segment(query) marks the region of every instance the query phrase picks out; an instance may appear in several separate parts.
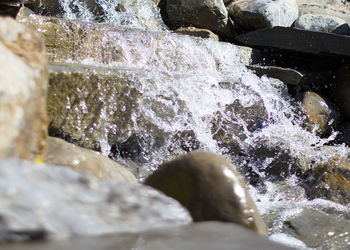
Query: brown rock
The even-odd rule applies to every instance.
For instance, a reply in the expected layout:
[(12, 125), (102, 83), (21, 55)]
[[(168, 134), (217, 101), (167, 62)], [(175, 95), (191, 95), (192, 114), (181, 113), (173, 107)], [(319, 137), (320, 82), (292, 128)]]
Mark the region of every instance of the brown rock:
[(43, 157), (46, 145), (47, 129), (46, 96), (48, 78), (47, 59), (45, 47), (38, 34), (13, 20), (12, 18), (0, 18), (0, 63), (1, 67), (0, 80), (0, 136), (1, 140), (0, 149), (0, 157), (19, 157), (25, 159), (33, 159), (36, 157)]
[(92, 150), (82, 148), (66, 142), (60, 138), (49, 137), (47, 151), (45, 157), (45, 162), (51, 164), (70, 167), (78, 171), (83, 172), (88, 172), (92, 174), (101, 179), (113, 179), (125, 182), (137, 183), (136, 177), (128, 170), (123, 166), (112, 160), (104, 156), (99, 153)]
[(350, 203), (350, 159), (347, 157), (334, 156), (327, 162), (322, 163), (318, 164), (306, 173), (307, 175), (312, 177), (308, 182), (308, 187), (306, 188), (307, 194), (310, 198), (325, 198), (333, 201), (339, 203), (346, 205)]
[(207, 29), (200, 29), (193, 27), (187, 27), (183, 28), (180, 28), (174, 31), (177, 33), (183, 34), (186, 35), (194, 36), (204, 38), (209, 38), (213, 39), (217, 41), (219, 40), (219, 37), (211, 31)]
[(213, 220), (238, 223), (263, 235), (267, 234), (265, 225), (248, 193), (239, 173), (223, 158), (211, 153), (201, 152), (193, 152), (160, 166), (159, 169), (146, 179), (145, 184), (149, 185), (161, 191), (177, 200), (190, 211), (194, 221), (209, 221)]
[(329, 135), (333, 127), (337, 124), (339, 116), (335, 110), (334, 106), (327, 100), (323, 98), (317, 94), (313, 92), (307, 91), (302, 94), (301, 97), (302, 106), (306, 112), (307, 117), (305, 121), (306, 121), (307, 130), (311, 131), (315, 129), (319, 135), (324, 136)]

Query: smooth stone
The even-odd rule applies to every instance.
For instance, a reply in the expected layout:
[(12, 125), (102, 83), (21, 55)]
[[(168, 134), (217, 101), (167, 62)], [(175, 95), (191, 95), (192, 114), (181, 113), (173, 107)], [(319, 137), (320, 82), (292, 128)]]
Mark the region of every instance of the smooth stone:
[[(350, 221), (340, 217), (336, 215), (327, 214), (321, 211), (316, 210), (308, 208), (304, 208), (302, 211), (287, 219), (283, 222), (283, 226), (282, 231), (291, 235), (299, 239), (305, 243), (308, 247), (313, 248), (317, 248), (323, 245), (327, 240), (330, 247), (326, 249), (346, 249), (349, 247), (350, 233)], [(341, 248), (334, 248), (333, 244), (337, 244), (340, 238), (344, 238), (344, 242)]]
[(350, 160), (349, 155), (345, 156), (335, 155), (328, 160), (329, 161), (324, 161), (313, 166), (310, 170), (305, 173), (306, 189), (308, 197), (312, 199), (317, 198), (323, 198), (342, 204), (346, 205), (350, 203)]
[(113, 249), (128, 250), (132, 249), (153, 250), (157, 249), (176, 250), (180, 249), (203, 250), (211, 250), (215, 249), (226, 250), (250, 250), (254, 249), (269, 250), (284, 250), (293, 249), (281, 244), (275, 243), (244, 228), (238, 225), (229, 223), (211, 222), (203, 222), (199, 223), (195, 223), (185, 226), (170, 228), (163, 228), (152, 230), (144, 231), (137, 233), (126, 233), (114, 234), (97, 237), (78, 237), (63, 241), (50, 241), (26, 244), (13, 243), (8, 245), (2, 245), (2, 250), (42, 250), (47, 249), (58, 250), (63, 249), (70, 250), (93, 249), (108, 250)]
[(334, 106), (330, 101), (322, 97), (316, 93), (310, 91), (306, 91), (300, 95), (301, 104), (306, 113), (305, 125), (309, 131), (315, 130), (318, 135), (322, 136), (326, 136), (330, 134), (337, 124), (339, 120), (339, 115)]
[(153, 228), (179, 226), (187, 224), (192, 221), (187, 211), (176, 201), (147, 186), (110, 180), (106, 181), (101, 181), (89, 175), (79, 173), (71, 169), (48, 165), (16, 160), (1, 160), (0, 165), (1, 190), (0, 195), (0, 216), (4, 221), (6, 225), (4, 234), (21, 231), (46, 232), (46, 238), (62, 239), (67, 237), (90, 236), (121, 232), (135, 232)]
[(339, 69), (338, 68), (335, 74), (335, 87), (331, 92), (330, 90), (330, 95), (334, 101), (334, 102), (338, 104), (344, 117), (348, 120), (350, 119), (350, 101), (349, 97), (350, 91), (350, 64), (344, 64), (346, 65), (342, 65)]
[(297, 0), (299, 11), (299, 16), (301, 16), (305, 14), (316, 14), (327, 15), (336, 17), (340, 18), (344, 20), (348, 23), (350, 23), (350, 4), (345, 1), (347, 0)]
[(87, 149), (82, 148), (69, 143), (59, 138), (49, 137), (48, 142), (47, 149), (44, 161), (48, 164), (71, 167), (71, 168), (80, 172), (91, 173), (96, 177), (100, 179), (112, 179), (125, 182), (136, 183), (138, 182), (135, 176), (126, 168), (120, 164), (95, 151)]
[(265, 28), (269, 28), (277, 26), (290, 27), (293, 23), (298, 17), (298, 8), (297, 4), (295, 0), (245, 0), (241, 1), (235, 1), (230, 5), (229, 9), (229, 13), (238, 24), (247, 29), (251, 30), (255, 30)]
[(288, 68), (284, 68), (275, 66), (270, 66), (250, 65), (246, 65), (247, 68), (253, 70), (256, 75), (260, 77), (264, 75), (268, 77), (275, 78), (280, 80), (284, 83), (288, 85), (298, 86), (305, 75), (296, 70)]
[(47, 128), (47, 122), (46, 101), (48, 78), (48, 62), (44, 44), (37, 33), (23, 25), (8, 17), (4, 18), (0, 16), (0, 63), (1, 67), (0, 80), (0, 136), (1, 140), (0, 149), (0, 158), (9, 157), (18, 157), (24, 159), (33, 160), (37, 157), (43, 157), (46, 148)]
[(200, 29), (193, 27), (183, 27), (185, 28), (180, 28), (175, 30), (176, 33), (187, 35), (204, 38), (209, 38), (213, 39), (217, 41), (219, 41), (219, 37), (211, 31), (207, 29)]
[(181, 27), (192, 26), (199, 28), (208, 29), (215, 33), (228, 37), (233, 37), (233, 24), (228, 17), (228, 13), (224, 4), (222, 0), (166, 0), (166, 11), (169, 25), (176, 29)]
[(295, 22), (293, 27), (308, 30), (323, 32), (339, 34), (340, 35), (350, 35), (350, 28), (349, 26), (343, 19), (336, 17), (324, 15), (308, 14), (307, 14), (300, 16)]
[(163, 164), (152, 174), (145, 180), (145, 184), (153, 187), (163, 192), (167, 195), (179, 201), (185, 207), (189, 210), (194, 221), (219, 221), (236, 223), (257, 232), (262, 235), (267, 235), (266, 227), (247, 191), (242, 177), (225, 158), (219, 156), (211, 153), (203, 152), (193, 152), (182, 156), (174, 160)]
[(247, 46), (262, 48), (272, 48), (290, 52), (303, 53), (311, 55), (345, 58), (350, 58), (350, 36), (344, 36), (328, 33), (324, 33), (284, 27), (274, 27), (274, 28), (255, 31), (237, 36), (234, 38), (239, 42)]

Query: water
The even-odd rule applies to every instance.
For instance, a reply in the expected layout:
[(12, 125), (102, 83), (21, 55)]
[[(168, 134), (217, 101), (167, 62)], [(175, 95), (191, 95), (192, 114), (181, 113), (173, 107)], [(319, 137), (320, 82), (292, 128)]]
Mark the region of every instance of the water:
[[(306, 171), (312, 162), (321, 162), (336, 154), (347, 156), (348, 151), (345, 146), (338, 146), (336, 150), (321, 151), (323, 146), (336, 138), (338, 132), (334, 132), (327, 138), (319, 138), (314, 132), (309, 132), (302, 128), (303, 118), (297, 111), (301, 106), (288, 95), (287, 87), (281, 82), (263, 77), (259, 78), (245, 67), (238, 56), (240, 52), (237, 48), (227, 43), (199, 39), (168, 33), (162, 25), (153, 28), (143, 23), (154, 12), (155, 7), (151, 1), (133, 1), (124, 11), (115, 11), (120, 8), (121, 1), (96, 0), (103, 11), (103, 22), (129, 29), (119, 32), (108, 34), (108, 41), (119, 45), (123, 52), (121, 59), (107, 64), (92, 58), (86, 58), (81, 62), (86, 65), (114, 68), (136, 69), (143, 73), (134, 75), (141, 84), (138, 88), (142, 93), (142, 97), (137, 101), (138, 105), (131, 115), (133, 127), (127, 128), (129, 136), (135, 130), (140, 138), (152, 140), (154, 134), (143, 127), (139, 120), (144, 119), (156, 126), (164, 138), (164, 142), (158, 147), (151, 148), (143, 156), (142, 162), (138, 164), (138, 176), (141, 181), (163, 161), (184, 152), (179, 142), (173, 139), (179, 131), (191, 131), (190, 135), (183, 143), (192, 145), (194, 140), (198, 141), (200, 149), (228, 155), (236, 162), (238, 168), (249, 176), (253, 171), (264, 185), (250, 186), (250, 191), (261, 213), (266, 217), (274, 217), (270, 226), (271, 239), (302, 249), (307, 247), (303, 242), (282, 232), (282, 225), (284, 220), (299, 213), (305, 208), (311, 208), (321, 211), (329, 211), (341, 215), (349, 215), (349, 207), (320, 199), (308, 201), (298, 179), (294, 174), (287, 174), (279, 179), (269, 179), (267, 169), (272, 168), (279, 161), (286, 166), (287, 173), (297, 166)], [(62, 17), (87, 21), (97, 20), (92, 10), (84, 3), (74, 0), (60, 0), (65, 11)], [(108, 139), (108, 132), (112, 130), (117, 131), (124, 128), (113, 127), (110, 121), (108, 112), (103, 112), (102, 118), (106, 132), (100, 139), (101, 150), (106, 155), (110, 154), (111, 143)], [(80, 104), (82, 114), (89, 109), (83, 99)], [(235, 147), (241, 154), (227, 146), (226, 142), (234, 142)], [(103, 100), (106, 106), (113, 105), (113, 100)], [(259, 146), (264, 153), (260, 154), (256, 151)], [(159, 14), (156, 10), (156, 17), (159, 22)], [(147, 32), (135, 30), (157, 30)]]

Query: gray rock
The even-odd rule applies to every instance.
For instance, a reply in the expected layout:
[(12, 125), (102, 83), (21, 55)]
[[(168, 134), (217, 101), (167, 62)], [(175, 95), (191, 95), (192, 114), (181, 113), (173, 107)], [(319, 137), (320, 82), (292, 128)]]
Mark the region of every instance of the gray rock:
[(0, 17), (0, 69), (0, 136), (1, 140), (0, 149), (0, 158), (7, 157), (17, 157), (32, 160), (36, 157), (43, 157), (46, 145), (47, 128), (46, 98), (48, 79), (48, 64), (46, 52), (44, 44), (37, 33), (11, 18), (6, 18)]
[(66, 142), (60, 138), (49, 137), (48, 142), (47, 149), (44, 161), (48, 164), (52, 164), (62, 166), (66, 166), (78, 171), (92, 174), (96, 177), (102, 179), (112, 179), (120, 181), (133, 183), (137, 183), (136, 177), (128, 170), (123, 166), (101, 154), (92, 150), (82, 148)]
[(279, 26), (288, 27), (292, 25), (294, 21), (298, 18), (298, 8), (297, 4), (295, 0), (245, 0), (241, 1), (236, 1), (231, 4), (229, 8), (229, 13), (237, 23), (247, 29), (258, 30), (256, 29), (269, 28)]
[[(347, 249), (349, 246), (350, 234), (349, 236), (350, 221), (335, 215), (327, 214), (323, 212), (311, 209), (303, 209), (302, 211), (284, 221), (283, 232), (290, 234), (301, 240), (306, 243), (308, 247), (315, 248), (326, 244), (331, 247), (326, 249)], [(342, 237), (344, 241), (341, 248), (335, 247), (333, 246), (339, 243), (339, 239), (340, 241)]]
[(350, 28), (349, 26), (343, 19), (336, 17), (324, 15), (308, 14), (306, 14), (301, 16), (295, 21), (294, 26), (294, 27), (303, 29), (308, 30), (323, 32), (339, 34), (340, 35), (350, 35)]
[(233, 167), (230, 163), (223, 158), (211, 153), (201, 152), (193, 152), (161, 165), (155, 172), (146, 179), (145, 184), (149, 185), (161, 191), (177, 200), (190, 211), (194, 221), (213, 221), (233, 222), (255, 231), (263, 235), (267, 234), (265, 225), (248, 193), (241, 176)]
[(247, 68), (253, 70), (257, 76), (258, 75), (260, 77), (264, 75), (268, 77), (275, 78), (280, 80), (284, 83), (288, 85), (298, 86), (303, 78), (303, 74), (296, 70), (274, 66), (270, 66), (250, 65), (246, 65)]
[(182, 1), (176, 0), (167, 0), (166, 5), (166, 10), (168, 18), (168, 23), (175, 28), (190, 26), (193, 26), (199, 28), (209, 29), (215, 33), (229, 37), (233, 36), (232, 24), (228, 17), (228, 13), (222, 0), (186, 0)]
[(137, 184), (131, 184), (113, 181), (100, 182), (95, 178), (78, 173), (70, 169), (41, 164), (37, 164), (15, 160), (2, 160), (0, 164), (1, 189), (0, 194), (0, 217), (4, 219), (8, 230), (12, 231), (35, 230), (43, 230), (48, 233), (48, 237), (56, 238), (69, 237), (75, 235), (99, 235), (108, 233), (136, 231), (159, 227), (185, 225), (191, 222), (189, 214), (176, 201), (161, 194), (157, 191), (145, 186)]
[(314, 14), (327, 15), (336, 17), (340, 18), (344, 20), (348, 23), (350, 23), (350, 4), (344, 0), (297, 0), (299, 11), (299, 16), (301, 16), (305, 14)]
[(157, 249), (176, 250), (180, 249), (203, 250), (211, 250), (215, 249), (226, 250), (250, 250), (254, 249), (269, 250), (284, 250), (292, 249), (283, 245), (275, 243), (248, 230), (238, 225), (229, 223), (209, 222), (204, 222), (173, 228), (164, 228), (146, 231), (138, 233), (118, 234), (108, 235), (99, 237), (75, 238), (68, 241), (57, 241), (26, 244), (21, 244), (1, 245), (2, 250), (40, 250), (49, 249), (56, 250), (63, 249), (72, 250), (93, 249), (108, 250), (113, 249), (128, 250), (132, 249), (153, 250)]
[(251, 47), (264, 48), (262, 47), (273, 48), (291, 52), (295, 52), (321, 56), (344, 58), (350, 58), (350, 37), (333, 34), (302, 30), (293, 28), (279, 27), (275, 27), (273, 28), (260, 30), (240, 35), (234, 38), (239, 42)]

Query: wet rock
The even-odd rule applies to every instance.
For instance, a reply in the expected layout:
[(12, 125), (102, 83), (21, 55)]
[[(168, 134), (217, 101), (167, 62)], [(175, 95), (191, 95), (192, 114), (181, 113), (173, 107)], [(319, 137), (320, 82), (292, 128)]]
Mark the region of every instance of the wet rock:
[(258, 48), (264, 47), (277, 49), (290, 52), (329, 57), (346, 58), (350, 57), (350, 36), (342, 36), (334, 34), (317, 32), (285, 27), (275, 27), (273, 28), (260, 30), (240, 35), (234, 38), (239, 42), (245, 45)]
[(25, 5), (37, 14), (84, 21), (110, 23), (131, 28), (135, 28), (147, 30), (165, 30), (166, 28), (159, 15), (158, 10), (153, 1), (131, 0), (133, 1), (126, 0), (112, 1), (108, 0), (103, 3), (98, 1), (91, 0), (59, 1), (55, 0), (32, 0), (31, 3)]
[(306, 113), (306, 120), (305, 120), (307, 128), (310, 131), (316, 130), (317, 133), (321, 136), (325, 136), (329, 135), (332, 130), (336, 126), (339, 119), (339, 115), (332, 103), (313, 92), (309, 91), (302, 93), (300, 97), (302, 106)]
[[(283, 222), (283, 232), (290, 234), (301, 240), (306, 243), (308, 247), (315, 248), (326, 244), (331, 247), (326, 249), (345, 249), (349, 246), (347, 241), (350, 239), (349, 231), (350, 225), (350, 221), (335, 215), (327, 214), (323, 212), (312, 209), (302, 209), (302, 211), (289, 218)], [(337, 243), (339, 247), (339, 241), (342, 237), (344, 241), (341, 248), (335, 247)]]
[(254, 73), (260, 77), (264, 75), (268, 77), (275, 78), (280, 80), (286, 84), (296, 86), (298, 86), (303, 78), (304, 75), (298, 71), (293, 69), (285, 68), (274, 66), (269, 66), (251, 65), (247, 65), (246, 67), (254, 71)]
[(183, 1), (175, 0), (167, 0), (166, 5), (166, 10), (169, 24), (176, 29), (180, 27), (193, 26), (199, 28), (208, 29), (218, 34), (228, 37), (233, 37), (233, 23), (229, 20), (227, 11), (224, 4), (222, 0), (201, 0), (191, 1), (187, 0)]
[(316, 14), (327, 15), (331, 16), (338, 17), (344, 20), (348, 23), (350, 23), (350, 5), (343, 0), (297, 0), (299, 11), (299, 16), (301, 16), (305, 14)]
[(80, 172), (92, 173), (96, 177), (102, 179), (112, 179), (125, 182), (136, 183), (137, 181), (136, 177), (129, 171), (123, 166), (114, 161), (111, 160), (97, 152), (79, 147), (72, 144), (68, 143), (61, 139), (52, 137), (49, 137), (47, 149), (45, 157), (45, 163), (57, 165), (62, 166), (67, 166), (71, 168)]
[(193, 152), (174, 160), (161, 165), (155, 172), (146, 179), (145, 184), (149, 185), (163, 192), (169, 196), (174, 198), (190, 211), (194, 221), (209, 221), (213, 220), (217, 221), (232, 222), (242, 225), (263, 235), (266, 235), (266, 228), (249, 195), (239, 173), (223, 158), (211, 153), (201, 152)]
[(314, 166), (310, 170), (305, 173), (306, 182), (305, 187), (307, 194), (311, 199), (318, 198), (324, 198), (338, 203), (345, 204), (345, 205), (350, 203), (350, 198), (349, 194), (350, 190), (350, 159), (347, 157), (342, 157), (338, 155), (334, 155), (328, 162), (319, 163)]
[(301, 16), (295, 21), (294, 26), (294, 27), (303, 29), (308, 30), (323, 32), (339, 34), (340, 35), (350, 35), (350, 28), (349, 26), (343, 19), (336, 17), (324, 15), (308, 14), (306, 14)]
[(338, 69), (335, 76), (336, 81), (335, 85), (335, 89), (330, 92), (330, 94), (334, 101), (338, 104), (340, 108), (342, 113), (346, 119), (350, 119), (350, 101), (349, 97), (350, 85), (349, 86), (350, 78), (350, 64), (345, 64)]
[(231, 223), (209, 222), (202, 222), (174, 228), (163, 228), (152, 230), (144, 231), (137, 233), (124, 233), (108, 235), (97, 237), (82, 237), (71, 239), (64, 241), (55, 241), (38, 243), (2, 245), (2, 250), (21, 250), (66, 249), (68, 250), (83, 249), (87, 247), (104, 250), (112, 249), (142, 249), (146, 250), (159, 249), (175, 250), (180, 249), (203, 250), (221, 249), (222, 250), (249, 250), (253, 249), (284, 250), (292, 249), (283, 245), (275, 243), (248, 230), (240, 226)]
[(277, 26), (290, 27), (293, 23), (298, 17), (298, 8), (295, 0), (279, 0), (275, 1), (267, 0), (245, 0), (241, 1), (235, 1), (230, 5), (229, 9), (229, 13), (238, 24), (247, 29), (251, 30), (255, 30), (265, 28), (269, 28)]
[(137, 231), (160, 227), (185, 225), (191, 221), (189, 214), (176, 201), (161, 194), (157, 191), (143, 185), (118, 182), (112, 180), (101, 182), (91, 176), (84, 175), (68, 168), (59, 167), (14, 160), (0, 161), (1, 190), (0, 195), (1, 204), (0, 209), (0, 216), (4, 219), (8, 230), (14, 231), (39, 230), (47, 232), (49, 238), (60, 238), (81, 235), (90, 236), (111, 233)]
[(1, 67), (0, 78), (0, 135), (1, 139), (0, 152), (0, 157), (16, 157), (33, 160), (36, 157), (43, 157), (46, 145), (47, 129), (46, 97), (48, 77), (47, 63), (48, 63), (44, 44), (37, 33), (17, 22), (11, 18), (0, 18), (0, 63)]
[(211, 31), (207, 29), (200, 29), (193, 27), (183, 27), (185, 28), (180, 28), (175, 30), (176, 33), (193, 36), (204, 38), (210, 38), (218, 41), (219, 39), (219, 37)]

